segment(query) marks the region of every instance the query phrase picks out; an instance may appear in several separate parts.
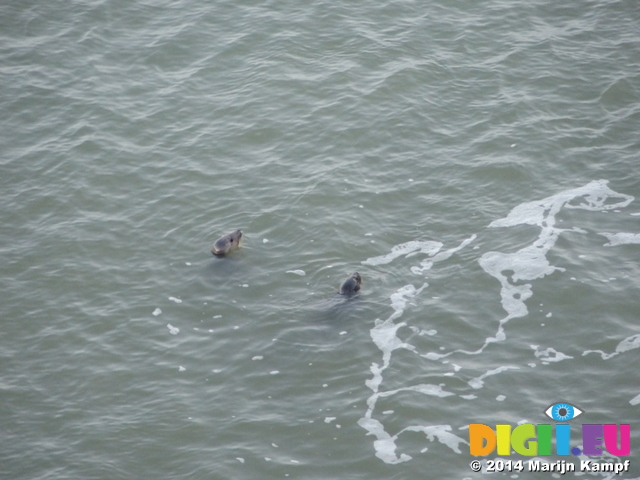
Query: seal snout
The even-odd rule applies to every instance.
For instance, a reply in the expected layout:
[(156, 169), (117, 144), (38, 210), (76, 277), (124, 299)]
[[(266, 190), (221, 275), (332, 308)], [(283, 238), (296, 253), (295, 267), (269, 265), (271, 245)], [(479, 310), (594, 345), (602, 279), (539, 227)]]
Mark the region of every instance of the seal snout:
[(239, 229), (218, 239), (214, 244), (211, 249), (212, 254), (218, 256), (223, 256), (239, 248), (242, 240), (242, 233)]
[(362, 279), (358, 272), (354, 272), (351, 276), (342, 283), (339, 289), (339, 294), (344, 295), (351, 295), (359, 291), (361, 287)]

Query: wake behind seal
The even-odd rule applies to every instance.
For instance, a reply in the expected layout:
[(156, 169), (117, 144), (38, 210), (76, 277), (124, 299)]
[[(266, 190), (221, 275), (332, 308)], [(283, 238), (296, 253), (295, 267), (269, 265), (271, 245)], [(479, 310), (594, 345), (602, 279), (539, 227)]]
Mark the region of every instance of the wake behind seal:
[(216, 256), (221, 257), (226, 255), (230, 253), (239, 248), (242, 242), (243, 234), (239, 229), (233, 232), (219, 238), (213, 245), (211, 249), (212, 254)]
[(361, 286), (362, 280), (360, 275), (358, 272), (354, 272), (352, 275), (341, 284), (338, 293), (341, 295), (352, 295), (359, 291)]

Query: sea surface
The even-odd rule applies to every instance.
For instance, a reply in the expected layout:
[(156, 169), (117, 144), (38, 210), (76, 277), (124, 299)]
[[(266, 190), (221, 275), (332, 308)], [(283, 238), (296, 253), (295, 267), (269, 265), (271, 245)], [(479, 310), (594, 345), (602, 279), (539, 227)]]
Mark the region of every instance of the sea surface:
[[(403, 480), (485, 478), (470, 469), (469, 424), (554, 424), (544, 413), (550, 405), (566, 401), (583, 412), (572, 422), (571, 447), (582, 448), (581, 424), (630, 424), (631, 456), (590, 457), (597, 462), (631, 460), (631, 468), (622, 474), (498, 472), (494, 478), (640, 478), (640, 3), (635, 0), (333, 1), (72, 0), (68, 1), (5, 0), (0, 11), (0, 478), (15, 480), (110, 479), (318, 480), (331, 479)], [(212, 242), (237, 228), (244, 233), (243, 247), (224, 259), (210, 255)], [(355, 270), (364, 278), (360, 293), (347, 299), (336, 294), (339, 284)], [(481, 461), (523, 460), (534, 458), (493, 453)], [(557, 456), (537, 459), (579, 464), (586, 456)]]

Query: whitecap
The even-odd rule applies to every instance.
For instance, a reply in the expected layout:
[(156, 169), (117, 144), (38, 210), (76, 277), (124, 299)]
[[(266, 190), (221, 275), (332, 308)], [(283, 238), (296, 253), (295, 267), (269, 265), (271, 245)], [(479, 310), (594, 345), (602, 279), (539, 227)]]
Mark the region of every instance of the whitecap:
[(178, 298), (171, 296), (167, 298), (169, 299), (169, 300), (174, 302), (178, 304), (182, 303), (182, 300)]
[(152, 315), (157, 316), (161, 314), (162, 312), (163, 311), (159, 308), (155, 308), (155, 309), (152, 313)]

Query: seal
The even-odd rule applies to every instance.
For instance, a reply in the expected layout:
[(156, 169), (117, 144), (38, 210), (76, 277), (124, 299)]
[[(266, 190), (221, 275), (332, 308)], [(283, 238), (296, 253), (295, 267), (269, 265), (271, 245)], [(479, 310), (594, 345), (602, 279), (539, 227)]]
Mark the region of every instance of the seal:
[(224, 256), (240, 247), (242, 240), (243, 234), (239, 229), (233, 232), (218, 239), (213, 245), (211, 251), (213, 255), (220, 256)]
[(362, 281), (360, 274), (357, 272), (355, 272), (347, 279), (342, 283), (339, 289), (338, 293), (341, 295), (351, 295), (355, 293), (360, 290), (360, 288)]

